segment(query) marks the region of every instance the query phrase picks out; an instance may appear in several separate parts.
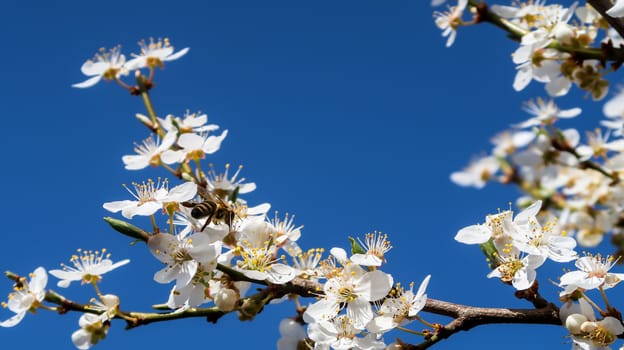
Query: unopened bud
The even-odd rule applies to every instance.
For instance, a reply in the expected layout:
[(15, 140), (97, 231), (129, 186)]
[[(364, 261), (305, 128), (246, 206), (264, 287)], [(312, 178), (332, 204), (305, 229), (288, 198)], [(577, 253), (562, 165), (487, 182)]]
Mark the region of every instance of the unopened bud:
[(110, 309), (118, 307), (120, 301), (118, 296), (111, 294), (105, 294), (107, 295), (102, 295), (100, 299), (105, 306)]
[(598, 327), (595, 322), (588, 321), (581, 323), (580, 329), (582, 332), (589, 333), (596, 329)]
[(150, 234), (141, 229), (127, 222), (109, 217), (105, 217), (104, 220), (114, 229), (118, 232), (130, 237), (146, 242), (150, 238)]
[(570, 44), (571, 40), (574, 36), (574, 32), (572, 28), (572, 27), (567, 24), (563, 23), (558, 23), (555, 27), (552, 32), (556, 40), (563, 44)]
[(581, 314), (575, 313), (576, 314), (572, 314), (566, 318), (565, 325), (571, 334), (580, 334), (582, 325), (587, 322), (587, 317)]
[(228, 312), (233, 310), (239, 298), (238, 293), (232, 289), (224, 288), (217, 293), (214, 297), (215, 304), (221, 311)]
[(135, 115), (138, 120), (142, 123), (148, 126), (152, 126), (152, 124), (150, 118), (140, 113), (136, 113)]

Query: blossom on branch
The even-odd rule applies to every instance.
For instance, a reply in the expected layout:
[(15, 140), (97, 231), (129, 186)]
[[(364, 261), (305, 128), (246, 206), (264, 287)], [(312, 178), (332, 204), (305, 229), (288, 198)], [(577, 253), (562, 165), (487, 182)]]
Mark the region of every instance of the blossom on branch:
[(23, 277), (15, 284), (13, 292), (8, 295), (8, 303), (2, 303), (3, 307), (8, 307), (9, 310), (16, 314), (5, 321), (0, 322), (0, 327), (12, 327), (18, 324), (24, 317), (29, 310), (34, 313), (44, 299), (46, 291), (45, 290), (48, 278), (46, 271), (43, 267), (38, 267), (30, 274), (30, 282)]
[(325, 282), (324, 289), (324, 296), (319, 300), (309, 306), (303, 316), (304, 320), (309, 323), (319, 322), (323, 320), (330, 320), (336, 316), (342, 308), (346, 307), (347, 311), (347, 316), (355, 327), (364, 328), (374, 317), (370, 303), (384, 298), (392, 288), (393, 280), (392, 276), (379, 270), (369, 271), (364, 271), (359, 265), (348, 263), (343, 270)]
[(106, 80), (117, 80), (120, 76), (128, 74), (128, 70), (125, 64), (126, 60), (124, 55), (120, 51), (120, 46), (117, 46), (106, 52), (103, 47), (97, 55), (91, 60), (88, 60), (82, 65), (81, 70), (83, 74), (89, 76), (90, 78), (80, 83), (73, 84), (72, 86), (78, 88), (85, 88), (90, 87), (98, 83), (103, 78)]
[(228, 131), (224, 130), (220, 136), (210, 136), (206, 131), (199, 134), (191, 133), (185, 133), (179, 136), (177, 144), (180, 148), (179, 150), (168, 150), (164, 152), (161, 157), (164, 163), (169, 164), (180, 163), (191, 160), (199, 160), (204, 158), (206, 154), (212, 154), (218, 151), (223, 140), (227, 135)]
[(187, 110), (185, 113), (183, 118), (177, 117), (171, 114), (167, 115), (164, 119), (158, 118), (160, 124), (167, 132), (174, 131), (181, 133), (197, 133), (214, 131), (219, 129), (219, 126), (215, 124), (210, 124), (206, 125), (208, 116), (205, 114), (191, 113)]
[(221, 241), (212, 242), (209, 236), (201, 233), (197, 233), (186, 237), (181, 237), (164, 233), (159, 233), (149, 238), (148, 247), (150, 251), (155, 257), (166, 265), (163, 269), (157, 272), (154, 276), (154, 280), (159, 283), (168, 283), (176, 279), (176, 288), (179, 289), (188, 285), (197, 273), (200, 264), (204, 267), (205, 271), (210, 272), (216, 267), (216, 259), (221, 253)]
[(330, 348), (338, 350), (358, 349), (359, 350), (373, 350), (385, 348), (385, 343), (376, 339), (375, 334), (371, 333), (362, 338), (358, 336), (365, 328), (355, 324), (351, 318), (343, 315), (329, 320), (324, 320), (309, 325), (308, 332), (310, 339), (315, 342), (315, 349), (326, 349)]
[(461, 171), (452, 173), (450, 177), (451, 181), (460, 186), (469, 187), (474, 187), (478, 189), (483, 188), (486, 184), (496, 173), (500, 167), (499, 161), (494, 156), (486, 156), (473, 161), (466, 168)]
[(153, 69), (157, 67), (162, 68), (164, 67), (164, 62), (175, 60), (185, 55), (189, 50), (189, 48), (185, 48), (175, 53), (173, 46), (170, 45), (169, 39), (159, 39), (156, 41), (151, 37), (148, 44), (143, 39), (138, 43), (141, 49), (141, 53), (137, 55), (133, 53), (134, 58), (128, 61), (125, 66), (129, 70), (135, 70), (147, 67), (148, 68)]
[(463, 12), (468, 4), (468, 0), (459, 0), (458, 4), (449, 11), (444, 13), (438, 12), (434, 12), (435, 23), (439, 29), (443, 30), (442, 37), (448, 37), (446, 44), (447, 47), (450, 47), (454, 42), (456, 35), (456, 31), (458, 27), (461, 23), (461, 19)]
[(612, 288), (624, 279), (624, 273), (613, 273), (608, 271), (616, 264), (616, 259), (610, 256), (605, 258), (599, 255), (590, 255), (579, 258), (574, 264), (579, 270), (569, 272), (561, 276), (559, 286), (563, 287), (568, 286), (574, 286), (588, 290), (599, 288), (606, 289)]
[(100, 251), (95, 251), (78, 249), (78, 254), (71, 256), (70, 261), (74, 267), (62, 264), (62, 270), (49, 270), (50, 274), (62, 280), (57, 283), (58, 287), (67, 288), (72, 281), (80, 281), (83, 283), (95, 283), (100, 281), (102, 275), (124, 265), (128, 264), (131, 260), (127, 259), (114, 263), (110, 258), (110, 254), (104, 248)]
[(110, 327), (110, 322), (102, 315), (97, 315), (89, 313), (85, 313), (80, 317), (79, 322), (80, 329), (74, 332), (71, 337), (73, 344), (80, 350), (85, 350), (90, 348), (105, 338)]
[(573, 349), (588, 350), (607, 350), (612, 348), (609, 348), (624, 331), (624, 327), (621, 321), (614, 317), (608, 315), (598, 322), (591, 305), (584, 299), (579, 299), (578, 304), (561, 307), (560, 316), (565, 326), (571, 334), (574, 346)]
[(108, 202), (103, 204), (103, 208), (115, 213), (121, 211), (124, 217), (130, 219), (135, 215), (146, 216), (152, 215), (162, 208), (165, 203), (174, 202), (182, 202), (190, 200), (195, 197), (197, 190), (197, 185), (192, 182), (186, 182), (169, 190), (167, 180), (155, 182), (151, 179), (141, 184), (137, 183), (133, 183), (135, 193), (127, 187), (128, 192), (137, 200), (128, 200)]
[(524, 290), (530, 288), (536, 280), (536, 269), (538, 268), (545, 262), (546, 258), (541, 255), (520, 255), (510, 246), (509, 250), (497, 255), (499, 265), (486, 276), (490, 278), (496, 277), (501, 279), (503, 282), (512, 284), (517, 290)]
[(140, 144), (135, 144), (135, 149), (136, 155), (123, 155), (122, 160), (125, 165), (125, 169), (130, 170), (138, 170), (146, 168), (150, 165), (157, 166), (161, 163), (160, 157), (161, 153), (169, 149), (173, 145), (176, 140), (177, 136), (175, 131), (169, 131), (160, 143), (160, 137), (156, 136), (156, 141), (151, 135)]
[(427, 299), (426, 290), (431, 276), (429, 274), (421, 283), (416, 293), (412, 292), (413, 283), (410, 284), (410, 288), (406, 292), (398, 283), (390, 293), (390, 297), (386, 297), (378, 311), (379, 316), (375, 317), (367, 326), (368, 330), (374, 333), (384, 333), (399, 326), (403, 326), (409, 323), (425, 306)]

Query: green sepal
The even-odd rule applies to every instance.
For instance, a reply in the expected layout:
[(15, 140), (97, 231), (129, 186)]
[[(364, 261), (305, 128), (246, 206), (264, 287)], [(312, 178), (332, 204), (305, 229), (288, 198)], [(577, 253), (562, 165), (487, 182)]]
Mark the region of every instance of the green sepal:
[(124, 221), (109, 217), (102, 218), (115, 230), (120, 233), (129, 237), (137, 239), (145, 242), (149, 239), (150, 235), (149, 233), (131, 224)]
[(235, 203), (237, 199), (239, 192), (240, 186), (237, 186), (231, 194), (230, 194), (229, 198), (230, 202)]
[(354, 254), (366, 254), (366, 250), (352, 237), (349, 236), (348, 238), (350, 242), (351, 248), (351, 253)]
[(492, 239), (491, 239), (484, 243), (479, 245), (483, 253), (486, 257), (489, 266), (492, 270), (498, 267), (499, 266), (499, 262), (497, 257), (498, 253), (497, 250), (494, 245)]

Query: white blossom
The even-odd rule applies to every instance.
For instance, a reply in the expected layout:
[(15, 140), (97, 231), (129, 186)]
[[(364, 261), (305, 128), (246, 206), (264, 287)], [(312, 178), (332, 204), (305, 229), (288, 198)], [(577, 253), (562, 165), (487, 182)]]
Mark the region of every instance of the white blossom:
[(176, 289), (180, 289), (188, 285), (196, 274), (201, 263), (207, 271), (212, 271), (208, 266), (216, 267), (216, 262), (217, 258), (221, 252), (221, 242), (219, 241), (213, 243), (207, 235), (199, 233), (184, 237), (163, 233), (160, 233), (150, 237), (148, 244), (150, 251), (155, 257), (166, 265), (163, 269), (157, 272), (154, 276), (154, 280), (159, 283), (168, 283), (176, 279)]
[(303, 316), (305, 321), (309, 323), (318, 322), (322, 320), (329, 320), (335, 317), (342, 308), (346, 306), (348, 318), (353, 322), (354, 326), (364, 328), (373, 318), (373, 314), (370, 303), (379, 300), (387, 295), (392, 287), (393, 281), (392, 276), (379, 270), (370, 271), (366, 272), (357, 265), (353, 264), (348, 264), (343, 272), (336, 276), (328, 279), (324, 286), (324, 297), (309, 306)]
[(146, 216), (152, 215), (162, 208), (165, 203), (172, 202), (182, 202), (190, 200), (195, 197), (197, 190), (197, 185), (192, 182), (186, 182), (175, 187), (169, 190), (167, 180), (155, 182), (151, 179), (146, 182), (140, 183), (133, 183), (135, 193), (127, 187), (128, 192), (137, 200), (128, 200), (108, 202), (103, 205), (104, 209), (108, 210), (115, 213), (121, 211), (124, 217), (130, 219), (135, 215)]
[(97, 251), (86, 250), (78, 249), (78, 254), (71, 257), (70, 260), (73, 266), (62, 264), (62, 269), (50, 270), (49, 273), (61, 280), (56, 284), (60, 287), (65, 288), (69, 286), (72, 281), (80, 281), (84, 284), (98, 282), (104, 274), (129, 263), (130, 259), (125, 259), (115, 263), (110, 258), (110, 254), (104, 249)]
[(198, 134), (192, 133), (185, 133), (179, 136), (177, 144), (180, 148), (179, 150), (168, 150), (164, 152), (161, 157), (162, 161), (167, 164), (181, 163), (187, 160), (194, 159), (203, 159), (206, 154), (212, 154), (218, 151), (223, 140), (227, 135), (228, 131), (224, 130), (219, 136), (209, 135), (209, 132), (202, 132)]
[(174, 143), (177, 137), (175, 132), (167, 132), (161, 143), (158, 135), (155, 141), (151, 135), (140, 144), (136, 144), (134, 149), (137, 154), (135, 155), (123, 155), (122, 160), (125, 165), (125, 169), (130, 170), (138, 170), (143, 169), (150, 165), (155, 166), (160, 165), (160, 157), (161, 153), (170, 148)]
[(30, 275), (30, 281), (28, 281), (24, 278), (21, 278), (14, 287), (14, 291), (9, 294), (8, 299), (8, 303), (3, 303), (9, 310), (15, 313), (15, 315), (4, 321), (0, 322), (0, 327), (12, 327), (18, 324), (24, 317), (29, 310), (34, 313), (44, 299), (46, 291), (45, 290), (48, 278), (46, 271), (43, 267), (37, 267)]
[(93, 86), (103, 78), (106, 80), (114, 80), (119, 78), (120, 76), (129, 74), (125, 64), (125, 56), (120, 51), (120, 45), (111, 49), (107, 52), (103, 49), (92, 59), (85, 62), (81, 68), (82, 73), (90, 78), (80, 83), (73, 84), (72, 86), (78, 88), (85, 88)]
[(140, 54), (131, 54), (135, 57), (127, 62), (124, 67), (128, 70), (134, 70), (146, 67), (153, 69), (153, 68), (158, 67), (162, 68), (164, 66), (164, 62), (176, 60), (186, 54), (189, 50), (189, 48), (185, 48), (179, 51), (174, 53), (174, 49), (167, 38), (163, 39), (159, 39), (156, 41), (151, 37), (148, 44), (143, 39), (139, 43), (141, 50)]
[(447, 47), (450, 47), (454, 42), (456, 36), (456, 32), (457, 28), (461, 22), (461, 17), (468, 3), (468, 0), (459, 0), (457, 5), (449, 11), (445, 13), (438, 12), (434, 12), (435, 24), (443, 31), (442, 36), (444, 37), (448, 37), (446, 44)]
[(392, 295), (384, 300), (378, 312), (379, 316), (375, 317), (367, 326), (368, 330), (374, 333), (384, 333), (398, 326), (402, 326), (409, 323), (414, 316), (424, 308), (427, 300), (427, 296), (425, 292), (431, 276), (429, 274), (421, 283), (415, 295), (412, 290), (413, 284), (410, 284), (410, 289), (406, 291), (402, 289), (397, 288), (397, 293)]
[(73, 343), (79, 350), (85, 350), (90, 348), (106, 337), (108, 330), (110, 327), (110, 323), (106, 318), (101, 315), (97, 315), (89, 313), (85, 313), (80, 317), (79, 322), (80, 329), (74, 332), (71, 337)]
[(482, 189), (490, 178), (499, 170), (500, 166), (499, 162), (494, 156), (486, 156), (478, 159), (470, 163), (468, 167), (458, 172), (453, 172), (450, 177), (451, 181), (460, 186), (469, 187), (474, 187), (478, 189)]
[(601, 287), (604, 289), (612, 288), (624, 279), (624, 273), (610, 273), (609, 271), (615, 264), (615, 259), (609, 256), (604, 258), (600, 255), (587, 255), (576, 260), (575, 265), (578, 270), (569, 272), (561, 276), (559, 286), (563, 287), (571, 285), (588, 290), (595, 289)]

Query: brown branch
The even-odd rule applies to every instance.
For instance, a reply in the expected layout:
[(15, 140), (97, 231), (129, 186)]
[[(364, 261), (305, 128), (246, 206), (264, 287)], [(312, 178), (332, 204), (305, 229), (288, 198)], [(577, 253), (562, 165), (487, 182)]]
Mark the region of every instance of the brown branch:
[[(615, 48), (609, 45), (598, 47), (582, 47), (565, 45), (554, 40), (548, 47), (563, 52), (569, 53), (577, 60), (581, 60), (596, 59), (602, 62), (609, 61), (619, 66), (624, 59), (624, 47)], [(523, 35), (527, 34), (526, 30), (516, 25), (510, 21), (496, 14), (490, 10), (488, 5), (484, 2), (478, 2), (475, 0), (470, 0), (469, 4), (476, 9), (475, 22), (486, 22), (494, 25), (505, 31), (512, 40), (516, 41), (520, 41)], [(604, 12), (612, 6), (608, 0), (588, 0), (589, 4), (597, 3), (596, 6), (602, 6), (603, 12), (599, 11), (604, 17), (619, 34), (623, 36), (624, 20), (620, 18), (611, 18)], [(609, 3), (606, 7), (604, 3)]]
[(440, 341), (449, 337), (461, 331), (467, 331), (477, 326), (489, 324), (532, 324), (561, 325), (558, 308), (550, 303), (548, 307), (537, 309), (517, 309), (495, 308), (485, 308), (468, 306), (432, 299), (428, 299), (423, 311), (435, 314), (442, 315), (454, 318), (454, 320), (436, 330), (435, 334), (428, 340), (418, 345), (402, 344), (407, 349), (426, 349)]
[(587, 3), (591, 5), (594, 9), (598, 11), (605, 20), (618, 32), (620, 36), (624, 37), (624, 18), (614, 18), (605, 13), (614, 5), (610, 0), (587, 0)]
[[(431, 337), (422, 344), (414, 345), (401, 343), (408, 349), (425, 349), (461, 331), (467, 331), (479, 325), (494, 324), (539, 324), (562, 325), (558, 315), (558, 309), (554, 304), (548, 303), (546, 307), (535, 309), (523, 309), (489, 308), (475, 307), (432, 299), (428, 299), (422, 311), (434, 314), (450, 317), (455, 319), (446, 325), (440, 325), (433, 330)], [(272, 300), (294, 294), (304, 297), (314, 297), (322, 295), (322, 284), (308, 280), (297, 278), (289, 283), (282, 285), (269, 285), (250, 296), (240, 300), (234, 310), (226, 312), (220, 310), (216, 307), (200, 308), (192, 308), (180, 312), (150, 313), (118, 311), (115, 317), (127, 321), (127, 329), (158, 322), (169, 321), (178, 319), (202, 317), (215, 324), (222, 316), (234, 311), (238, 312), (240, 320), (250, 320), (263, 311), (264, 306)], [(89, 305), (85, 305), (74, 302), (50, 290), (46, 295), (46, 301), (59, 305), (59, 313), (65, 313), (71, 311), (84, 312), (100, 314), (102, 310), (93, 310)], [(20, 277), (14, 273), (6, 272), (7, 277), (15, 281), (19, 281)], [(543, 300), (539, 296), (534, 299)]]

